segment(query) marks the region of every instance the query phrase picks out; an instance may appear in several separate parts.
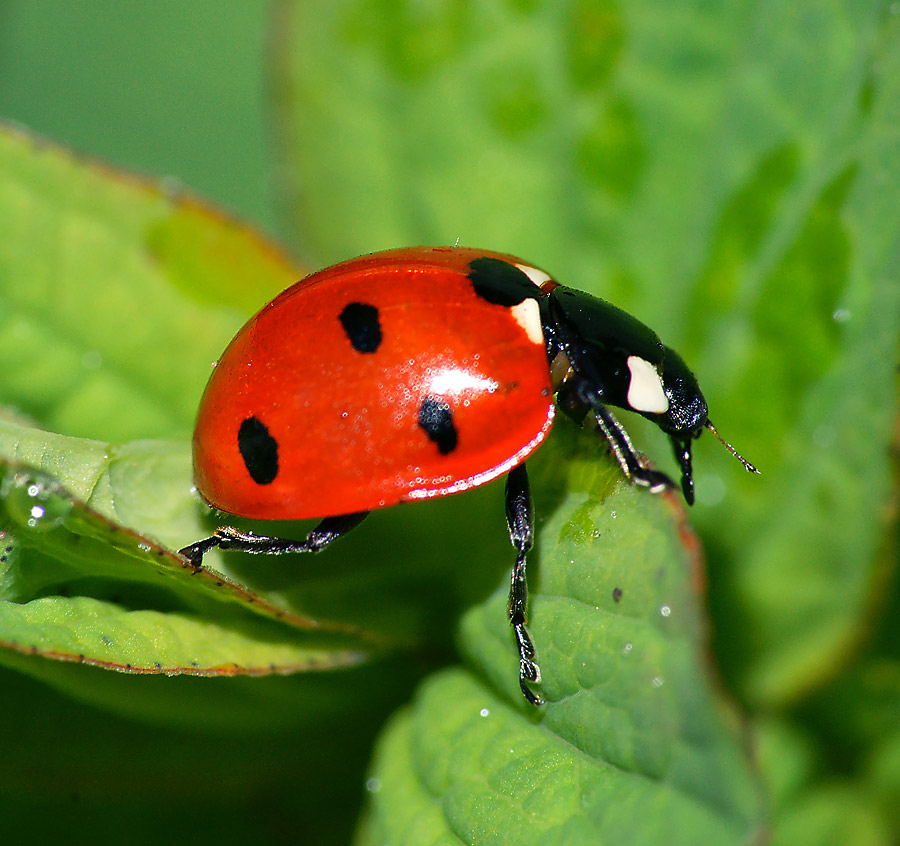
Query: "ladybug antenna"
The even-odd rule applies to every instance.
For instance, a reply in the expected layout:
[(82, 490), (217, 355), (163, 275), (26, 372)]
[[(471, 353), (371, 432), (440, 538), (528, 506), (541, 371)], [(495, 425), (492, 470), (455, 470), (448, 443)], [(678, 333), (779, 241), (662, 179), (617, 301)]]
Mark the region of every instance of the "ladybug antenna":
[(705, 426), (723, 445), (729, 452), (741, 462), (745, 469), (752, 473), (759, 474), (759, 470), (742, 456), (733, 446), (722, 438), (712, 423), (707, 419)]

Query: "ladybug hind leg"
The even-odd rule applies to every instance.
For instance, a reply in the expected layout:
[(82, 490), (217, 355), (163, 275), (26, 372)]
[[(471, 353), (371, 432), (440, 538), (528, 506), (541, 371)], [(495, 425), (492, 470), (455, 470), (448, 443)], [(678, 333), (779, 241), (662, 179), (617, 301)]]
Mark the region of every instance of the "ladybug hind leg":
[(530, 684), (539, 684), (541, 680), (540, 669), (535, 660), (535, 648), (526, 628), (527, 592), (526, 569), (526, 557), (533, 545), (534, 531), (534, 519), (533, 506), (525, 464), (520, 464), (508, 473), (506, 485), (506, 511), (510, 540), (516, 552), (516, 560), (511, 572), (510, 590), (508, 604), (508, 616), (516, 638), (520, 661), (519, 679), (522, 692), (528, 702), (536, 706), (542, 705), (544, 700), (530, 689)]
[(253, 554), (275, 554), (319, 552), (336, 540), (360, 524), (369, 512), (358, 512), (345, 515), (325, 518), (301, 541), (257, 535), (239, 531), (232, 527), (220, 527), (209, 537), (189, 545), (179, 550), (179, 554), (187, 558), (196, 570), (200, 569), (204, 555), (214, 548), (243, 551)]

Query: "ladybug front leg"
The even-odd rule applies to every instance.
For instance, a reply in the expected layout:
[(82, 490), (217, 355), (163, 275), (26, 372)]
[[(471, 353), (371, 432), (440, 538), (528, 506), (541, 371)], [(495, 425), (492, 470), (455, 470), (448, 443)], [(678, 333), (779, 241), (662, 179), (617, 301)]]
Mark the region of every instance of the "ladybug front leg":
[(600, 430), (607, 441), (625, 476), (654, 493), (675, 487), (674, 482), (664, 473), (646, 467), (633, 445), (625, 429), (602, 402), (602, 395), (585, 381), (579, 384), (576, 389), (578, 399), (590, 407)]
[(239, 531), (232, 527), (219, 527), (213, 535), (179, 550), (179, 554), (187, 558), (195, 569), (200, 570), (204, 554), (217, 547), (226, 550), (237, 550), (255, 554), (277, 554), (318, 552), (360, 524), (369, 512), (358, 512), (350, 514), (326, 518), (319, 523), (302, 541), (261, 536)]
[(543, 704), (543, 700), (529, 688), (530, 683), (540, 683), (541, 675), (539, 667), (535, 660), (535, 648), (525, 627), (527, 604), (526, 557), (533, 545), (534, 529), (534, 518), (533, 505), (525, 465), (521, 464), (508, 473), (506, 485), (506, 514), (511, 543), (516, 551), (516, 560), (512, 570), (508, 607), (509, 620), (514, 630), (520, 656), (520, 686), (523, 694), (529, 703), (536, 706)]

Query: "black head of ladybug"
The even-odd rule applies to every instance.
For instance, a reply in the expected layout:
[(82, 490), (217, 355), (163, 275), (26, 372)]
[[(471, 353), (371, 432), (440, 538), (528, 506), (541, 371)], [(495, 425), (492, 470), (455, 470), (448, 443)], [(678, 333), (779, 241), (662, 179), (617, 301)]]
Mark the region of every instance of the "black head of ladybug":
[(566, 411), (577, 416), (592, 412), (625, 473), (639, 483), (656, 491), (671, 484), (663, 474), (645, 467), (631, 445), (628, 435), (604, 406), (611, 405), (633, 411), (652, 421), (669, 436), (681, 470), (681, 485), (686, 501), (691, 505), (694, 500), (691, 443), (707, 428), (752, 472), (759, 472), (721, 439), (709, 420), (707, 404), (696, 378), (677, 352), (663, 344), (653, 331), (626, 312), (599, 298), (551, 282), (544, 285), (542, 309), (549, 356), (560, 376), (557, 381), (561, 404)]

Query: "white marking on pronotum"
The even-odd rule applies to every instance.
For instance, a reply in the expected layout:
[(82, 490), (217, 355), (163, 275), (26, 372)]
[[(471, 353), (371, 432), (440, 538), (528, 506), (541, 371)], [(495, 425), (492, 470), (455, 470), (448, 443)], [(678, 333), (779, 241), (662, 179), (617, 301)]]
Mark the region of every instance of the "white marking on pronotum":
[(522, 271), (538, 288), (546, 282), (551, 280), (551, 278), (546, 272), (532, 266), (521, 264), (517, 264), (516, 267)]
[(529, 340), (536, 344), (544, 344), (543, 330), (538, 302), (534, 299), (528, 298), (511, 308), (511, 312), (515, 320), (524, 330)]
[(632, 355), (628, 357), (627, 364), (631, 373), (631, 378), (627, 394), (627, 400), (631, 408), (636, 411), (648, 413), (665, 413), (669, 407), (668, 399), (665, 394), (660, 376), (655, 366), (641, 357)]

